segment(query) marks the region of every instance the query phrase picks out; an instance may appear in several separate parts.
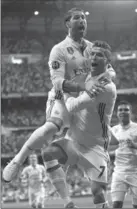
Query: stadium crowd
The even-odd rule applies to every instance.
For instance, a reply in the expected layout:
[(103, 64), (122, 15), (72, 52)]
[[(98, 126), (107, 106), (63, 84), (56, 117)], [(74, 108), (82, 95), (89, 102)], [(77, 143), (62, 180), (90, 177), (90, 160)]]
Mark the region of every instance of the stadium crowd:
[[(16, 93), (25, 93), (48, 92), (48, 91), (51, 87), (51, 82), (50, 84), (49, 76), (48, 67), (43, 64), (43, 61), (39, 61), (38, 63), (32, 64), (28, 64), (27, 67), (23, 64), (19, 65), (15, 64), (3, 64), (2, 67), (2, 92), (3, 94)], [(127, 61), (117, 61), (114, 63), (114, 67), (117, 73), (117, 87), (118, 89), (129, 88), (134, 88), (137, 84), (137, 70), (136, 72), (137, 66), (137, 61), (135, 60), (129, 60)], [(132, 81), (131, 79), (132, 76)]]
[[(9, 33), (3, 33), (2, 36), (2, 50), (1, 48), (2, 54), (6, 54), (13, 53), (13, 54), (20, 53), (43, 53), (47, 55), (52, 47), (54, 45), (59, 42), (64, 38), (65, 34), (65, 32), (56, 31), (56, 32), (51, 34), (51, 36), (46, 37), (46, 35), (40, 34), (39, 33), (35, 31), (31, 31), (24, 35), (19, 32), (13, 32), (13, 31)], [(116, 34), (112, 31), (107, 31), (108, 37), (108, 42), (111, 46), (113, 51), (135, 50), (136, 50), (137, 46), (137, 35), (136, 37), (137, 29), (135, 28), (131, 30), (118, 30)], [(87, 38), (92, 41), (93, 40), (99, 39), (101, 40), (106, 39), (106, 38), (102, 32), (90, 31), (89, 31), (87, 35)]]
[[(9, 63), (2, 63), (1, 80), (1, 90), (2, 94), (19, 93), (25, 93), (48, 92), (51, 87), (51, 84), (49, 80), (49, 75), (47, 63), (46, 63), (45, 59), (34, 64), (21, 64), (21, 65)], [(59, 36), (55, 38), (49, 39), (44, 42), (44, 38), (37, 40), (34, 38), (26, 37), (21, 39), (20, 37), (15, 39), (10, 34), (10, 38), (3, 36), (2, 39), (2, 54), (19, 53), (42, 53), (47, 58), (50, 48), (55, 44), (55, 40), (59, 43)], [(45, 118), (45, 113), (39, 109), (38, 111), (27, 109), (22, 110), (12, 109), (4, 109), (2, 112), (1, 122), (4, 126), (13, 127), (23, 127), (40, 126), (44, 122)], [(137, 86), (137, 60), (130, 60), (126, 61), (117, 61), (113, 64), (117, 74), (117, 88), (120, 89), (129, 88), (133, 88)], [(32, 130), (27, 131), (23, 131), (14, 131), (7, 134), (2, 134), (1, 139), (1, 150), (2, 154), (11, 154), (13, 155), (18, 152), (18, 151), (32, 132)], [(120, 31), (120, 35), (117, 33), (113, 40), (111, 44), (113, 51), (128, 50), (132, 50), (137, 49), (137, 38), (136, 33), (127, 33), (123, 35)], [(18, 178), (16, 180), (9, 184), (2, 183), (3, 196), (3, 200), (16, 200), (18, 194), (20, 193), (20, 200), (27, 199), (27, 190), (20, 186), (20, 182)], [(83, 177), (80, 172), (78, 168), (72, 168), (68, 176), (68, 182), (70, 186), (70, 191), (72, 195), (81, 194), (86, 194), (90, 193), (89, 189), (80, 191), (75, 193), (75, 190), (81, 186), (80, 183)], [(135, 113), (135, 119), (137, 122), (136, 107), (136, 102), (133, 105), (133, 113)], [(113, 167), (113, 162), (111, 166), (110, 172), (111, 174)], [(113, 118), (116, 118), (116, 113), (114, 112)]]

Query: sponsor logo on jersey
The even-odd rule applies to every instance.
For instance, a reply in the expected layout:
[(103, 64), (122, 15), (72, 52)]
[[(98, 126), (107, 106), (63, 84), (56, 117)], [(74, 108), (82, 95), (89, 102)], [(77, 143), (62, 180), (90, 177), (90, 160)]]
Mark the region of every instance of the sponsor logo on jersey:
[(74, 49), (71, 47), (67, 47), (67, 49), (68, 53), (72, 55), (74, 53)]
[(57, 61), (53, 61), (52, 64), (52, 68), (55, 70), (59, 69), (60, 65), (61, 64)]

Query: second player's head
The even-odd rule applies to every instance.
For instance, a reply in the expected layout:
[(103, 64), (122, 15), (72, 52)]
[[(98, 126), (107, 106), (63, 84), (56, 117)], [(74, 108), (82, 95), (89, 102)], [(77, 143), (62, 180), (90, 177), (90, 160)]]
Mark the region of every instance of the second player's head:
[(38, 162), (37, 155), (35, 153), (31, 153), (33, 154), (30, 154), (29, 158), (29, 162), (32, 166), (36, 166), (36, 165)]
[(87, 23), (86, 16), (83, 10), (75, 8), (72, 8), (72, 9), (68, 11), (65, 17), (65, 24), (68, 29), (68, 32), (72, 38), (76, 39), (77, 42), (80, 38), (81, 38), (85, 36), (87, 29)]
[(98, 75), (104, 72), (105, 72), (107, 67), (110, 62), (111, 58), (111, 47), (104, 41), (97, 41), (93, 42), (93, 45), (91, 51), (91, 71), (94, 76)]
[(132, 115), (132, 108), (129, 102), (125, 101), (121, 101), (118, 105), (117, 110), (117, 116), (119, 120), (119, 122), (123, 124), (124, 125), (128, 125), (131, 119)]

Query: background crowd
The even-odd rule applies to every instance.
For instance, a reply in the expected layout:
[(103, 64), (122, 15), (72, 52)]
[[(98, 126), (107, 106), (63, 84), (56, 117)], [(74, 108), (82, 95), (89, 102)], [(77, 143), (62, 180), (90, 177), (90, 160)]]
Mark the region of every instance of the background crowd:
[[(11, 156), (15, 155), (35, 128), (43, 124), (45, 120), (45, 110), (47, 97), (46, 96), (52, 85), (49, 78), (49, 74), (48, 65), (47, 65), (49, 53), (53, 45), (54, 45), (60, 41), (65, 37), (65, 31), (56, 31), (50, 35), (36, 31), (17, 31), (13, 31), (2, 31), (1, 50), (2, 56), (6, 55), (31, 54), (36, 56), (40, 53), (41, 59), (34, 63), (30, 63), (26, 60), (21, 64), (6, 62), (2, 58), (1, 73), (1, 82), (2, 104), (1, 122), (2, 124), (1, 145), (2, 161), (2, 168)], [(113, 52), (119, 52), (137, 50), (137, 27), (135, 27), (131, 30), (127, 29), (107, 32), (108, 37), (107, 41), (103, 31), (96, 31), (88, 32), (87, 39), (91, 41), (96, 39), (105, 40), (111, 45)], [(112, 64), (117, 74), (116, 84), (118, 89), (122, 89), (137, 88), (137, 59), (128, 59), (126, 60), (113, 60)], [(3, 200), (17, 200), (18, 193), (21, 201), (22, 200), (27, 198), (27, 188), (21, 184), (20, 178), (17, 178), (16, 180), (9, 184), (2, 183)], [(79, 169), (72, 167), (68, 175), (68, 182), (70, 186), (70, 191), (72, 195), (81, 195), (88, 194), (91, 192), (87, 189), (76, 192), (74, 191), (81, 187), (81, 183), (83, 177)], [(121, 98), (126, 99), (128, 96), (133, 108), (133, 117), (134, 121), (137, 121), (137, 99), (132, 95), (126, 95)], [(112, 125), (117, 123), (116, 113), (115, 110), (112, 119)], [(110, 180), (111, 178), (111, 174), (113, 170), (113, 162), (114, 158), (112, 158), (110, 169)], [(29, 97), (29, 93), (33, 93), (33, 97)], [(20, 98), (16, 98), (16, 94), (21, 95)]]

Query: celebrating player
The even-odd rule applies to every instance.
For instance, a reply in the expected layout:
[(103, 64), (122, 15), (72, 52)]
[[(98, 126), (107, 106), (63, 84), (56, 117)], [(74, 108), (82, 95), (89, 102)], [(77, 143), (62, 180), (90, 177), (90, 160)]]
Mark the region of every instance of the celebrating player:
[(29, 165), (23, 169), (21, 176), (22, 180), (24, 181), (24, 180), (28, 182), (28, 191), (29, 203), (31, 207), (36, 208), (44, 208), (44, 189), (43, 182), (44, 184), (44, 179), (46, 179), (46, 171), (44, 166), (39, 164), (38, 165), (37, 155), (34, 153), (30, 155), (29, 158), (30, 165)]
[[(9, 164), (5, 168), (3, 172), (3, 179), (8, 182), (12, 180), (17, 174), (21, 164), (25, 161), (26, 157), (34, 150), (42, 147), (43, 143), (47, 144), (52, 141), (54, 136), (60, 131), (60, 133), (66, 128), (70, 127), (69, 115), (67, 110), (65, 106), (64, 100), (59, 100), (62, 96), (62, 92), (72, 93), (73, 92), (78, 93), (81, 91), (88, 90), (91, 94), (93, 96), (103, 90), (102, 89), (101, 84), (97, 81), (93, 83), (89, 83), (85, 86), (84, 82), (87, 75), (91, 67), (89, 58), (90, 54), (90, 50), (92, 47), (92, 43), (84, 39), (87, 29), (87, 24), (86, 17), (83, 10), (75, 9), (71, 9), (66, 15), (65, 20), (65, 24), (68, 30), (68, 36), (63, 41), (58, 44), (54, 46), (50, 54), (49, 61), (49, 65), (51, 77), (51, 80), (53, 84), (53, 88), (49, 93), (47, 104), (46, 115), (46, 123), (42, 126), (35, 130), (19, 152)], [(111, 67), (109, 70), (112, 74), (115, 73)], [(64, 183), (64, 187), (66, 186)]]
[[(42, 155), (53, 183), (58, 179), (65, 178), (65, 173), (61, 175), (61, 169), (60, 164), (66, 164), (70, 165), (75, 164), (79, 165), (84, 171), (90, 183), (94, 199), (94, 203), (97, 208), (102, 207), (107, 207), (107, 202), (104, 194), (106, 189), (107, 183), (107, 164), (109, 160), (107, 149), (110, 137), (110, 122), (116, 98), (116, 88), (114, 83), (110, 80), (108, 84), (106, 84), (104, 91), (95, 98), (91, 98), (90, 93), (85, 91), (76, 98), (72, 97), (68, 97), (66, 102), (67, 108), (69, 112), (73, 113), (71, 120), (70, 128), (66, 134), (65, 139), (55, 140), (48, 148), (44, 149)], [(107, 72), (107, 65), (110, 61), (111, 52), (110, 51), (110, 46), (105, 42), (99, 41), (95, 41), (92, 47), (91, 54), (91, 61), (92, 69), (88, 76), (86, 80), (86, 84), (100, 78), (103, 74)], [(61, 193), (63, 193), (65, 189), (60, 183), (58, 191)]]
[(131, 121), (132, 112), (132, 108), (130, 104), (126, 101), (122, 101), (118, 104), (117, 111), (117, 116), (119, 120), (119, 124), (113, 127), (112, 130), (112, 137), (111, 141), (110, 146), (111, 151), (115, 149), (115, 160), (114, 164), (115, 164), (114, 170), (112, 178), (111, 191), (112, 200), (113, 204), (113, 208), (122, 208), (125, 196), (125, 195), (129, 189), (130, 189), (132, 196), (132, 203), (134, 208), (137, 208), (137, 123)]

